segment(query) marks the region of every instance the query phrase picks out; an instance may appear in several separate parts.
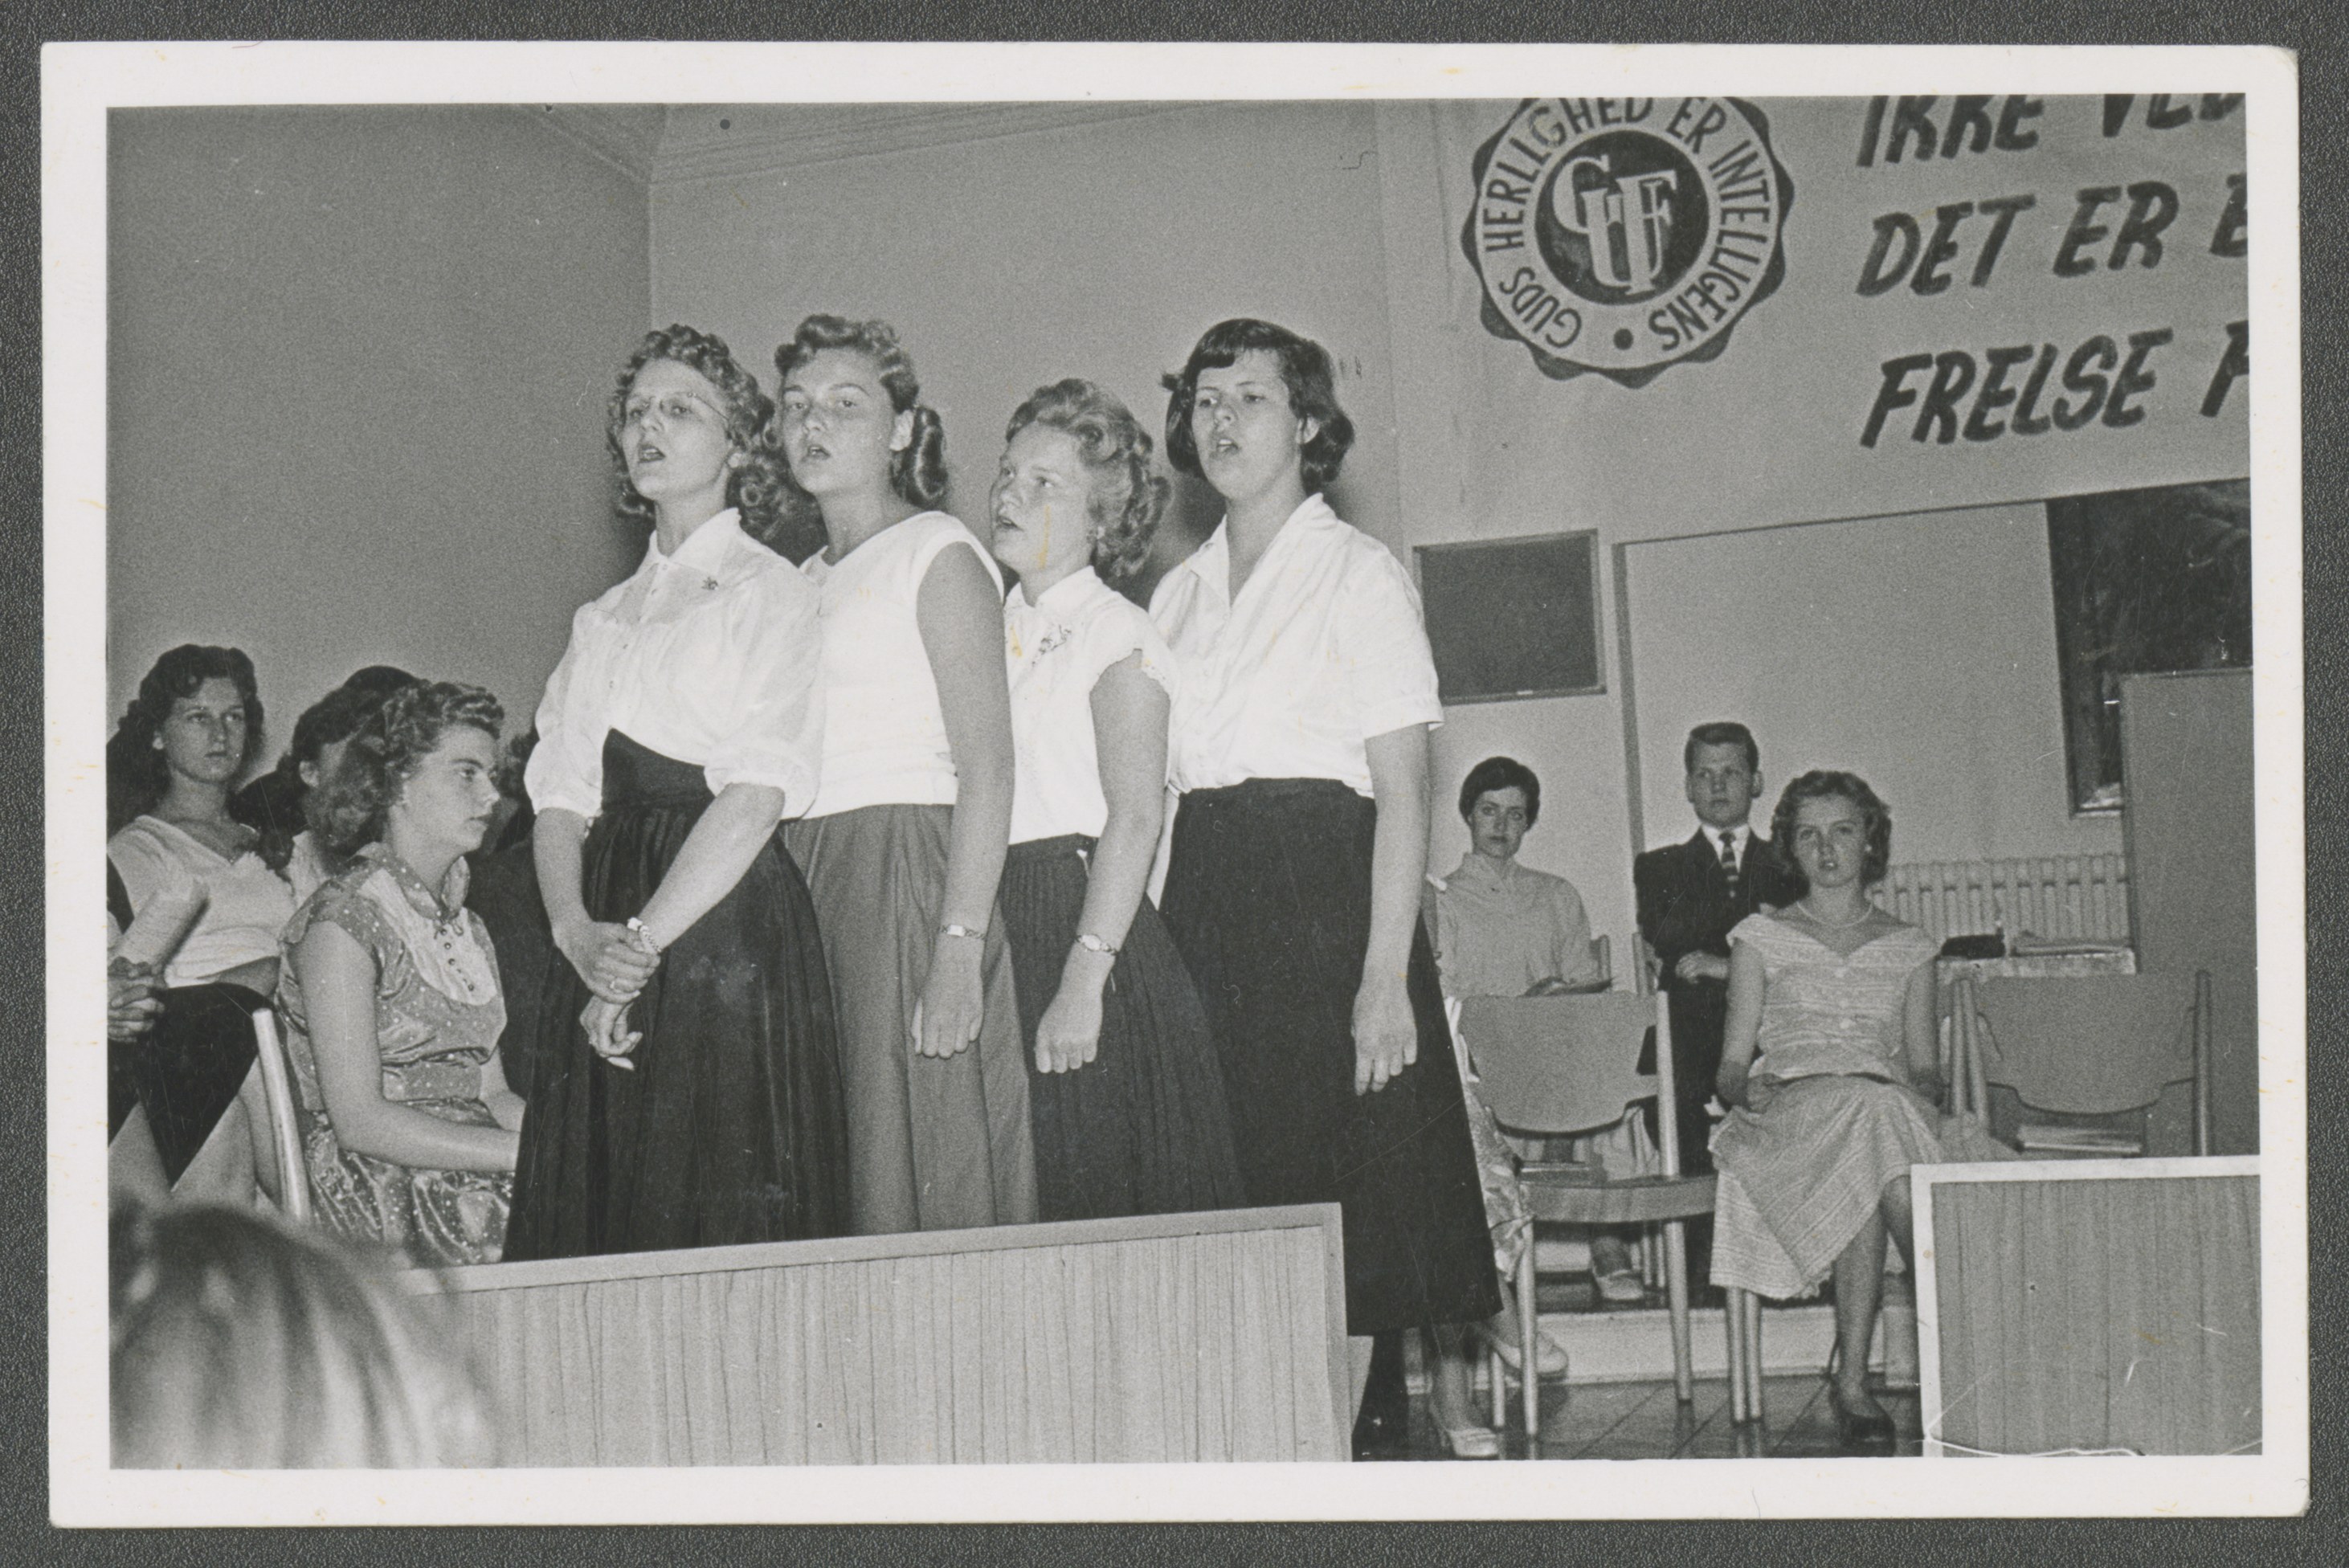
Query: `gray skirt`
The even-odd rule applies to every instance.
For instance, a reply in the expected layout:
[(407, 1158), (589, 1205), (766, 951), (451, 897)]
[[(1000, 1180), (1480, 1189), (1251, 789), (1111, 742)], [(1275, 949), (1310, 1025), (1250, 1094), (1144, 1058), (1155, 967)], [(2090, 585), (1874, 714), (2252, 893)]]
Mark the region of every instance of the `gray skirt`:
[(999, 915), (989, 919), (982, 962), (984, 1016), (977, 1041), (950, 1058), (921, 1057), (912, 1048), (912, 1022), (936, 948), (944, 897), (951, 807), (891, 803), (786, 823), (786, 844), (803, 872), (814, 903), (833, 984), (847, 1111), (851, 1229), (860, 1235), (1030, 1222), (1038, 1217), (1027, 1072), (1011, 967)]

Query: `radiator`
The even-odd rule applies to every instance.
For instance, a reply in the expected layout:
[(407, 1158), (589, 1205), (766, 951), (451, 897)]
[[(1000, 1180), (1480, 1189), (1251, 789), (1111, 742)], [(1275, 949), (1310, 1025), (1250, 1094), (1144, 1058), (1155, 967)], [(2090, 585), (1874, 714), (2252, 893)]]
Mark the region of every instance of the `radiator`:
[(2047, 938), (2077, 938), (2126, 943), (2130, 940), (2127, 869), (2124, 854), (2097, 855), (1898, 864), (1891, 867), (1876, 897), (1898, 917), (1920, 926), (1936, 943), (1954, 935), (1988, 934), (2002, 928), (2010, 937), (2025, 933)]

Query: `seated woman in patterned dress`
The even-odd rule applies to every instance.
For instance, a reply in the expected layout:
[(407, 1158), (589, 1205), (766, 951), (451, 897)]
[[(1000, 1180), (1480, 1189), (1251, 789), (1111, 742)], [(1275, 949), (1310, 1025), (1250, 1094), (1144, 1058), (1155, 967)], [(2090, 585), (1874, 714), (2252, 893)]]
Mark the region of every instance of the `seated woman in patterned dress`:
[(465, 907), (465, 853), (478, 847), (499, 801), (495, 770), (502, 709), (480, 687), (435, 682), (397, 692), (354, 737), (342, 762), (319, 786), (329, 850), (357, 858), (312, 894), (285, 930), (289, 962), (277, 992), (302, 1099), (312, 1118), (304, 1144), (317, 1212), (330, 1228), (398, 1247), (424, 1265), (496, 1262), (502, 1251), (523, 1105), (507, 1086), (496, 1048), (505, 1016), (491, 941), (479, 918)]
[(1718, 1174), (1713, 1282), (1781, 1299), (1801, 1294), (1834, 1274), (1837, 1357), (1829, 1395), (1847, 1442), (1889, 1442), (1892, 1425), (1867, 1387), (1868, 1351), (1879, 1303), (1886, 1232), (1910, 1254), (1909, 1169), (1912, 1164), (2013, 1157), (1972, 1119), (1941, 1116), (1934, 996), (1936, 944), (1922, 932), (1870, 903), (1866, 890), (1884, 877), (1889, 860), (1890, 812), (1866, 782), (1847, 772), (1813, 771), (1789, 784), (1773, 816), (1773, 841), (1789, 849), (1806, 892), (1785, 908), (1748, 917), (1733, 930), (1726, 1026), (1717, 1092), (1730, 1112), (1711, 1140)]

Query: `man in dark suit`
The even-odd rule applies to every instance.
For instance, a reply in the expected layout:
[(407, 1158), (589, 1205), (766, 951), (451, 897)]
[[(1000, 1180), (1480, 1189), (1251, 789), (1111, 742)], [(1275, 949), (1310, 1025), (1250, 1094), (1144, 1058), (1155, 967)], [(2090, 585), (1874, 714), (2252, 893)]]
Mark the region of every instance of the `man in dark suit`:
[[(1676, 1116), (1683, 1171), (1696, 1172), (1713, 1169), (1706, 1142), (1711, 1126), (1704, 1107), (1711, 1098), (1723, 1050), (1730, 929), (1764, 905), (1776, 907), (1800, 896), (1800, 882), (1776, 849), (1747, 825), (1753, 804), (1762, 789), (1758, 745), (1744, 724), (1719, 721), (1693, 728), (1683, 746), (1686, 796), (1700, 820), (1699, 830), (1685, 841), (1640, 853), (1634, 864), (1638, 927), (1656, 957), (1670, 1011), (1678, 1103)], [(1710, 1247), (1694, 1247), (1701, 1259)]]

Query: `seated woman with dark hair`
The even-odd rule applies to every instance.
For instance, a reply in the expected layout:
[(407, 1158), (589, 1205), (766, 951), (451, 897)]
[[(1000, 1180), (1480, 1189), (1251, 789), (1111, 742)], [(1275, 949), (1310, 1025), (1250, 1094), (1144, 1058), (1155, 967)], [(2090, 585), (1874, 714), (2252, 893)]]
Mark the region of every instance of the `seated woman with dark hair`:
[(1726, 1032), (1716, 1092), (1731, 1110), (1711, 1140), (1719, 1176), (1712, 1281), (1778, 1299), (1799, 1295), (1834, 1274), (1837, 1360), (1828, 1392), (1847, 1443), (1889, 1442), (1891, 1421), (1866, 1387), (1868, 1351), (1879, 1302), (1886, 1233), (1910, 1253), (1909, 1171), (1913, 1164), (2013, 1157), (1974, 1120), (1940, 1115), (1934, 995), (1936, 944), (1922, 932), (1869, 903), (1866, 890), (1884, 877), (1889, 860), (1891, 813), (1866, 782), (1847, 772), (1809, 771), (1788, 785), (1773, 816), (1772, 840), (1789, 852), (1806, 892), (1781, 910), (1749, 916), (1732, 930)]
[(294, 906), (284, 884), (257, 854), (257, 835), (228, 814), (229, 790), (259, 743), (264, 719), (251, 660), (235, 649), (189, 645), (171, 649), (149, 671), (108, 746), (109, 863), (122, 892), (115, 913), (126, 931), (125, 975), (160, 964), (162, 987), (149, 1028), (114, 1031), (109, 1132), (116, 1176), (150, 1191), (159, 1184), (190, 1194), (249, 1200), (254, 1189), (253, 1107), (237, 1106), (256, 1058), (251, 1015), (264, 1006), (277, 978), (280, 933)]
[(388, 665), (364, 667), (311, 706), (296, 721), (291, 744), (274, 769), (246, 785), (230, 800), (231, 814), (260, 832), (259, 853), (286, 881), (298, 904), (338, 868), (321, 849), (319, 835), (305, 809), (323, 776), (331, 771), (355, 732), (392, 691), (414, 683), (415, 676)]
[(314, 1119), (304, 1144), (317, 1212), (330, 1228), (399, 1247), (423, 1265), (496, 1262), (502, 1249), (523, 1108), (504, 1080), (496, 1046), (506, 1020), (493, 954), (481, 919), (464, 907), (467, 852), (478, 847), (499, 801), (494, 777), (502, 710), (492, 694), (476, 686), (437, 682), (397, 691), (363, 727), (317, 790), (316, 811), (330, 851), (355, 857), (305, 903), (285, 932), (291, 961), (277, 995), (302, 1099)]

